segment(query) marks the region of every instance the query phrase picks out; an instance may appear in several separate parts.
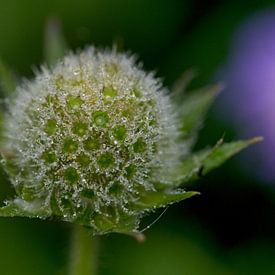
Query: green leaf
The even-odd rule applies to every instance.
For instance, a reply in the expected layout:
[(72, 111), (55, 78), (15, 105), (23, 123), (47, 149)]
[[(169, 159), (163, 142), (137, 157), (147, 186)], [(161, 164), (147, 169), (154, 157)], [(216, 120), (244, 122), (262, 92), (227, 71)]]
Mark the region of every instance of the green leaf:
[(49, 18), (48, 22), (47, 23), (45, 32), (44, 51), (44, 58), (48, 65), (54, 65), (57, 61), (59, 58), (63, 57), (64, 54), (66, 49), (66, 44), (65, 40), (62, 35), (59, 21), (55, 18)]
[(181, 104), (183, 97), (185, 91), (190, 82), (194, 79), (196, 75), (196, 71), (193, 69), (189, 69), (185, 71), (184, 71), (180, 77), (176, 81), (173, 86), (171, 90), (172, 91), (171, 96), (172, 100), (177, 104)]
[(20, 217), (39, 218), (44, 219), (50, 216), (50, 214), (45, 208), (41, 207), (40, 201), (28, 203), (20, 199), (13, 199), (15, 200), (6, 202), (6, 205), (0, 208), (0, 216), (3, 217)]
[(177, 191), (172, 191), (154, 192), (150, 192), (146, 193), (146, 195), (142, 197), (132, 206), (133, 210), (141, 210), (146, 211), (162, 207), (164, 207), (170, 204), (184, 200), (193, 196), (199, 194), (199, 193), (195, 191), (191, 191), (187, 192), (180, 190), (175, 190)]
[(186, 140), (190, 139), (190, 146), (194, 144), (191, 144), (196, 141), (194, 137), (202, 124), (203, 120), (208, 109), (218, 92), (222, 90), (222, 85), (217, 84), (207, 88), (204, 88), (198, 91), (193, 92), (186, 96), (180, 108), (181, 128), (180, 127), (182, 139)]
[(7, 157), (1, 152), (0, 153), (0, 166), (2, 170), (3, 171), (6, 178), (10, 180), (10, 176), (18, 174), (19, 170), (18, 172), (19, 168), (16, 165), (15, 161), (14, 160), (9, 152), (5, 152), (5, 155), (6, 153)]
[(16, 83), (15, 78), (12, 72), (4, 63), (0, 58), (0, 83), (1, 97), (5, 98), (9, 96), (13, 92), (14, 92), (16, 87)]
[[(168, 186), (177, 187), (181, 185), (198, 179), (221, 165), (227, 160), (242, 150), (253, 144), (260, 142), (263, 139), (260, 137), (256, 137), (249, 140), (239, 141), (228, 143), (223, 143), (223, 139), (219, 141), (214, 148), (200, 151), (192, 155), (187, 159), (179, 166), (175, 172), (175, 176), (177, 176), (177, 180)], [(157, 189), (163, 189), (167, 188), (167, 185), (157, 185)]]

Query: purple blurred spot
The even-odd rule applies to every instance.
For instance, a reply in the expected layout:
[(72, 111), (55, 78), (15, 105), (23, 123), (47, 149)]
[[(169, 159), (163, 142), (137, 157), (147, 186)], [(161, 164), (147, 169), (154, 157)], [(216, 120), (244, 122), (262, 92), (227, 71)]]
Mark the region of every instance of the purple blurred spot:
[(256, 146), (243, 155), (244, 167), (250, 167), (249, 171), (251, 175), (256, 176), (260, 179), (269, 182), (274, 182), (275, 178), (275, 9), (271, 9), (257, 14), (252, 17), (237, 30), (227, 63), (220, 77), (226, 84), (226, 89), (220, 97), (217, 106), (218, 112), (235, 126), (238, 131), (240, 139), (258, 135), (264, 136), (265, 140), (262, 144)]

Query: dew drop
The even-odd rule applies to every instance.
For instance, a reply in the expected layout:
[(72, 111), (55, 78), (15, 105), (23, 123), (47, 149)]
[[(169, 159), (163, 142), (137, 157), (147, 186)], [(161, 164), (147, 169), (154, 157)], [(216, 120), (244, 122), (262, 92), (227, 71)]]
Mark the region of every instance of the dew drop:
[(76, 70), (75, 71), (74, 69), (73, 74), (76, 76), (80, 74), (80, 70), (78, 69)]

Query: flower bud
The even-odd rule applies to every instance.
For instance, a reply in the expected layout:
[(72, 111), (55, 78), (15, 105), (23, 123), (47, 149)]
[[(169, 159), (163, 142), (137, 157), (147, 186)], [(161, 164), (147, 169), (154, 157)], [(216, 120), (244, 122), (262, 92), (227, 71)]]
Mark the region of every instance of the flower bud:
[(19, 216), (45, 218), (54, 216), (62, 220), (87, 226), (93, 229), (94, 234), (102, 234), (110, 232), (131, 233), (136, 232), (141, 218), (150, 211), (188, 198), (198, 193), (190, 191), (186, 192), (180, 188), (183, 184), (197, 179), (222, 164), (225, 160), (251, 144), (259, 142), (261, 138), (223, 144), (222, 140), (212, 149), (203, 150), (191, 155), (191, 148), (206, 110), (220, 86), (214, 86), (184, 97), (179, 93), (186, 84), (185, 77), (180, 80), (170, 100), (167, 92), (153, 75), (145, 73), (133, 57), (113, 51), (97, 51), (93, 47), (82, 52), (68, 55), (52, 69), (43, 68), (35, 79), (18, 88), (15, 98), (8, 105), (9, 114), (5, 118), (4, 138), (1, 145), (2, 165), (15, 189), (17, 196), (0, 209), (0, 216)]
[(136, 227), (141, 211), (132, 210), (130, 205), (136, 201), (142, 193), (155, 190), (155, 183), (168, 183), (172, 175), (173, 168), (179, 164), (181, 145), (178, 141), (177, 119), (165, 90), (152, 74), (145, 74), (140, 65), (136, 65), (133, 57), (113, 51), (96, 51), (93, 47), (82, 52), (68, 55), (52, 70), (43, 68), (33, 81), (27, 83), (18, 89), (17, 96), (11, 104), (6, 124), (6, 132), (7, 138), (2, 148), (12, 182), (19, 197), (18, 203), (44, 208), (52, 215), (60, 216), (63, 220), (76, 222), (90, 226), (98, 233), (104, 233), (110, 231), (123, 231), (127, 224), (132, 228)]

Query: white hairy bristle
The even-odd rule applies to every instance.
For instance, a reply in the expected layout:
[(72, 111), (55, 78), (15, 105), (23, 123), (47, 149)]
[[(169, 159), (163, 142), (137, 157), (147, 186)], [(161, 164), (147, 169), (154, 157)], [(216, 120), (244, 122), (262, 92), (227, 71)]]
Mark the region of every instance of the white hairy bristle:
[(43, 200), (44, 205), (49, 206), (54, 214), (61, 215), (69, 220), (79, 217), (89, 207), (91, 211), (91, 225), (97, 229), (98, 225), (93, 220), (96, 215), (115, 215), (115, 219), (119, 220), (121, 213), (129, 214), (128, 204), (138, 199), (140, 193), (155, 189), (155, 183), (168, 183), (173, 169), (180, 162), (181, 146), (178, 142), (177, 118), (166, 91), (154, 76), (143, 71), (132, 56), (118, 53), (114, 50), (98, 51), (93, 48), (89, 48), (77, 54), (69, 54), (52, 69), (43, 68), (36, 78), (17, 89), (17, 96), (10, 104), (5, 133), (7, 137), (3, 146), (4, 156), (7, 160), (12, 159), (15, 165), (12, 181), (21, 199), (27, 201)]

